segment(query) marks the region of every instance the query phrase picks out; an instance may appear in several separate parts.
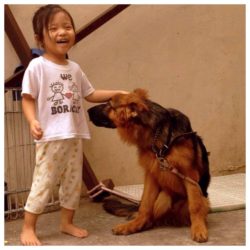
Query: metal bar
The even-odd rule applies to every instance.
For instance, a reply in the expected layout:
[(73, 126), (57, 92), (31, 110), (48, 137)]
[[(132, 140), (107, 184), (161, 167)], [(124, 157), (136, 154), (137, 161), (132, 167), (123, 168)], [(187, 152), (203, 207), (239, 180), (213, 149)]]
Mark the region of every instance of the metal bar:
[(5, 9), (4, 7), (5, 13), (5, 31), (7, 34), (21, 62), (24, 67), (27, 67), (29, 63), (32, 58), (32, 56), (30, 48), (23, 35), (11, 11), (8, 5), (5, 5)]
[[(23, 206), (22, 208), (12, 209), (7, 211), (6, 210), (4, 214), (6, 215), (19, 212), (23, 212), (24, 210)], [(45, 209), (52, 206), (56, 206), (60, 204), (60, 202), (58, 201), (54, 201), (56, 202), (47, 203)]]
[(16, 190), (6, 191), (3, 193), (7, 195), (19, 193), (28, 192), (31, 190), (29, 189), (19, 189), (21, 190)]
[(82, 178), (88, 190), (90, 190), (99, 184), (99, 182), (89, 163), (84, 153), (83, 154), (83, 167)]
[(94, 31), (100, 27), (114, 17), (125, 9), (131, 5), (127, 4), (123, 4), (121, 5), (116, 5), (112, 7), (97, 17), (81, 29), (80, 30), (76, 32), (76, 43), (86, 37)]
[(5, 80), (5, 90), (15, 88), (20, 88), (21, 86), (22, 81), (25, 70), (24, 69), (14, 74), (10, 77)]

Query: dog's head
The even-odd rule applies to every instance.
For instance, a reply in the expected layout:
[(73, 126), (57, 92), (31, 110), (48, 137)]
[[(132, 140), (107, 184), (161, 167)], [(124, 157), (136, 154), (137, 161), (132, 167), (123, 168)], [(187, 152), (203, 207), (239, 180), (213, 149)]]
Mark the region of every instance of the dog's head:
[(88, 112), (91, 121), (97, 126), (109, 128), (115, 128), (126, 127), (131, 124), (142, 122), (143, 117), (143, 113), (148, 112), (148, 107), (146, 103), (147, 97), (147, 92), (142, 89), (137, 89), (132, 92), (128, 94), (118, 94), (113, 96), (109, 102), (95, 106), (89, 109)]

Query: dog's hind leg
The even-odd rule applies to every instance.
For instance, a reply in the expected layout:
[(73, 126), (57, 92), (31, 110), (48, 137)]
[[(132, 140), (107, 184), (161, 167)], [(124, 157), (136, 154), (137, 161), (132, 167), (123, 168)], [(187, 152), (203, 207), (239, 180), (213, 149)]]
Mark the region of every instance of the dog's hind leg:
[(170, 196), (167, 192), (163, 191), (161, 191), (158, 196), (157, 199), (154, 204), (153, 213), (154, 220), (156, 220), (160, 218), (165, 214), (166, 214), (169, 209), (171, 208), (172, 204), (172, 200)]

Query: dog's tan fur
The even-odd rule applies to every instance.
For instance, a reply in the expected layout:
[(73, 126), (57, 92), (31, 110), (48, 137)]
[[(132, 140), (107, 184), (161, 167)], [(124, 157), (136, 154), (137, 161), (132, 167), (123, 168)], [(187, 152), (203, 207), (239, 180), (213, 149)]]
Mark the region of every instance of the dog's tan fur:
[[(203, 195), (199, 186), (182, 179), (176, 175), (169, 171), (162, 171), (159, 167), (159, 162), (154, 152), (152, 152), (151, 147), (153, 136), (150, 126), (143, 126), (133, 121), (139, 114), (150, 112), (150, 108), (145, 101), (148, 99), (146, 92), (142, 90), (138, 90), (128, 95), (117, 95), (112, 98), (109, 106), (105, 111), (110, 119), (115, 125), (122, 139), (129, 144), (137, 145), (139, 161), (145, 172), (144, 189), (140, 206), (137, 215), (133, 220), (123, 224), (118, 225), (113, 228), (114, 233), (124, 235), (134, 233), (148, 228), (165, 218), (179, 225), (191, 225), (191, 235), (192, 239), (198, 242), (205, 242), (208, 238), (208, 232), (206, 222), (209, 206), (208, 199)], [(170, 165), (175, 168), (184, 175), (199, 183), (203, 169), (202, 156), (202, 151), (199, 144), (195, 152), (192, 138), (187, 138), (183, 138), (173, 145), (167, 155), (166, 158)], [(153, 122), (145, 116), (142, 119), (149, 124)], [(165, 143), (161, 140), (156, 142), (159, 148)]]

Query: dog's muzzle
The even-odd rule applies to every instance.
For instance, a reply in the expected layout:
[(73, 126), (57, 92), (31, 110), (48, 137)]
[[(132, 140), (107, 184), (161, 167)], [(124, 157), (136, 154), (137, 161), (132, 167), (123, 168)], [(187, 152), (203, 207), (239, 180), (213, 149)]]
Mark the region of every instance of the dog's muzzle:
[(88, 110), (89, 117), (90, 119), (94, 124), (95, 125), (99, 127), (114, 128), (116, 128), (116, 126), (113, 122), (113, 121), (109, 119), (107, 111), (107, 104), (99, 104), (101, 105), (97, 105), (89, 109)]

